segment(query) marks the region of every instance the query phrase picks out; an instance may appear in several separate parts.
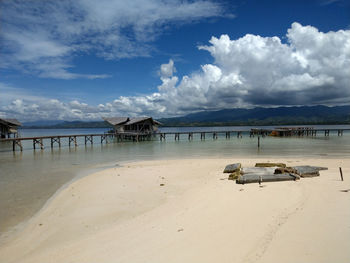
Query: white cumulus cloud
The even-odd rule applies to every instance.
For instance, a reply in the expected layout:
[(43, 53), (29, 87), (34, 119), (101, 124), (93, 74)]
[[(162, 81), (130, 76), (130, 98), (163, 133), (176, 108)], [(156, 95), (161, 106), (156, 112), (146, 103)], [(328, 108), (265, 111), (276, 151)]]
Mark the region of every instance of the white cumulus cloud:
[(90, 106), (77, 101), (67, 103), (34, 101), (32, 97), (30, 103), (12, 98), (12, 103), (8, 105), (3, 105), (0, 109), (1, 116), (12, 113), (18, 116), (24, 116), (27, 108), (39, 117), (41, 113), (46, 115), (51, 113), (55, 116), (62, 111), (61, 118), (80, 118), (91, 119), (103, 116), (133, 116), (150, 115), (156, 117), (163, 117), (180, 115), (203, 110), (216, 110), (228, 108), (241, 107), (295, 105), (336, 105), (349, 104), (350, 100), (350, 30), (340, 30), (336, 32), (321, 32), (315, 27), (293, 23), (286, 35), (287, 42), (283, 43), (279, 37), (264, 37), (249, 34), (237, 39), (232, 39), (227, 35), (211, 38), (208, 45), (199, 47), (199, 49), (210, 53), (213, 58), (213, 63), (202, 65), (200, 70), (181, 78), (177, 76), (173, 60), (160, 66), (160, 76), (161, 82), (156, 93), (135, 96), (121, 97), (97, 106)]
[(152, 42), (165, 30), (165, 26), (172, 23), (186, 23), (207, 18), (225, 15), (225, 9), (221, 4), (206, 0), (183, 1), (179, 0), (168, 1), (160, 0), (135, 0), (131, 1), (113, 0), (5, 0), (0, 2), (1, 14), (0, 18), (1, 28), (0, 40), (2, 44), (2, 48), (0, 64), (1, 68), (21, 70), (45, 78), (69, 79), (84, 78), (92, 79), (111, 77), (106, 74), (81, 74), (70, 72), (74, 66), (73, 61), (75, 55), (87, 54), (97, 56), (109, 60), (114, 59), (150, 56), (153, 49)]
[[(152, 113), (156, 115), (178, 115), (201, 110), (214, 110), (226, 108), (263, 106), (300, 105), (310, 105), (323, 104), (328, 105), (349, 104), (350, 100), (350, 30), (323, 33), (313, 26), (303, 26), (298, 23), (293, 23), (286, 36), (288, 41), (284, 44), (279, 37), (264, 37), (249, 34), (232, 41), (228, 35), (223, 35), (218, 38), (212, 37), (207, 46), (200, 46), (199, 49), (209, 51), (213, 58), (215, 63), (201, 66), (201, 71), (185, 76), (180, 81), (171, 69), (175, 67), (173, 62), (161, 65), (161, 77), (162, 83), (158, 88), (158, 92), (146, 97), (127, 97), (128, 103), (124, 105), (122, 100), (118, 100), (118, 105), (123, 104), (123, 112), (133, 112), (133, 103), (137, 100), (138, 109), (135, 114), (141, 110), (144, 101), (143, 111)], [(148, 107), (156, 103), (157, 107)], [(163, 108), (160, 112), (158, 108)]]

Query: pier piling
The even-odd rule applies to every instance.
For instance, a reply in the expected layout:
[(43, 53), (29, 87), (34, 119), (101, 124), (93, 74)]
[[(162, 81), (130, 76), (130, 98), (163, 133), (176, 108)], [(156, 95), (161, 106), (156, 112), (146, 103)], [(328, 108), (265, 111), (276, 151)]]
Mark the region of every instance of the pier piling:
[(69, 147), (70, 147), (72, 142), (73, 142), (75, 147), (77, 147), (78, 146), (76, 136), (69, 136)]

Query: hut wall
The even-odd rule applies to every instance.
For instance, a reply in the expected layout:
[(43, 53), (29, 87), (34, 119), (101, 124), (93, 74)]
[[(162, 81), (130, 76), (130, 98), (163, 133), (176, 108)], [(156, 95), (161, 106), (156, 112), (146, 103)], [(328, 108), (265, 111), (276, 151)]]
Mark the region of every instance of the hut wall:
[(152, 132), (156, 130), (157, 129), (156, 127), (151, 120), (144, 120), (146, 121), (137, 122), (139, 123), (134, 123), (129, 125), (125, 125), (123, 126), (124, 130), (122, 131), (129, 132)]
[(116, 125), (114, 126), (115, 132), (124, 132), (125, 130), (125, 129), (124, 125)]
[(6, 137), (10, 138), (10, 135), (13, 134), (14, 134), (15, 137), (17, 133), (17, 127), (13, 126), (5, 125), (7, 124), (0, 123), (0, 137), (2, 138), (6, 138)]
[(7, 133), (8, 135), (9, 130), (8, 126), (4, 125), (5, 124), (0, 123), (0, 134), (1, 138), (6, 138)]

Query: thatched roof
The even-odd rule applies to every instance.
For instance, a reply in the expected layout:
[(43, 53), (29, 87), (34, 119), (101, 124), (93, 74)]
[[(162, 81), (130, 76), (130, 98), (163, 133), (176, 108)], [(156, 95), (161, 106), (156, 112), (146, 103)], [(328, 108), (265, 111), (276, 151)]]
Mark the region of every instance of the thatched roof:
[(1, 119), (0, 117), (0, 122), (2, 122), (7, 125), (10, 126), (21, 126), (22, 124), (16, 119)]
[(132, 118), (124, 117), (113, 117), (111, 118), (103, 118), (104, 120), (113, 125), (130, 125), (135, 124), (141, 122), (145, 122), (143, 121), (150, 120), (153, 124), (157, 125), (159, 125), (161, 124), (157, 121), (153, 120), (153, 118), (151, 117), (136, 117)]
[(112, 117), (110, 118), (103, 118), (104, 120), (112, 125), (118, 125), (123, 124), (129, 121), (129, 118), (127, 117)]
[(152, 119), (154, 118), (150, 117), (134, 117), (136, 118), (132, 118), (125, 124), (128, 125), (129, 125), (141, 122), (148, 120), (150, 120), (152, 123), (153, 124), (159, 125), (160, 123)]

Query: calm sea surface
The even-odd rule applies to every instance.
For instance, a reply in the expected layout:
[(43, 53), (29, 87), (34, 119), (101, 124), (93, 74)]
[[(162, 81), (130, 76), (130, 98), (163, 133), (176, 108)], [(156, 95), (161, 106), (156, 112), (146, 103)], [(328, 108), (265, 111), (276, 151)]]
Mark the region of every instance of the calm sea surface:
[[(137, 143), (129, 142), (100, 144), (100, 138), (96, 137), (92, 146), (89, 143), (86, 147), (82, 138), (78, 140), (79, 147), (68, 147), (68, 139), (62, 139), (62, 147), (58, 148), (57, 144), (51, 149), (49, 140), (44, 140), (45, 150), (33, 150), (31, 141), (23, 143), (24, 151), (12, 152), (12, 143), (0, 143), (0, 234), (8, 230), (13, 226), (29, 218), (44, 205), (47, 200), (62, 186), (73, 179), (95, 170), (116, 166), (123, 162), (144, 160), (188, 158), (217, 158), (221, 157), (230, 158), (249, 156), (254, 157), (267, 157), (271, 156), (300, 157), (350, 158), (350, 132), (346, 131), (343, 136), (337, 136), (336, 131), (326, 138), (322, 132), (315, 137), (291, 138), (283, 138), (267, 137), (261, 138), (261, 148), (257, 149), (257, 137), (251, 139), (248, 134), (243, 134), (243, 138), (238, 138), (233, 133), (230, 139), (226, 139), (223, 133), (216, 141), (207, 133), (205, 142), (200, 140), (200, 135), (194, 135), (193, 141), (188, 141), (188, 135), (181, 135), (180, 141), (174, 141), (174, 135), (168, 135), (165, 141), (161, 142), (157, 140)], [(23, 129), (19, 131), (21, 137), (80, 134), (102, 134), (109, 129)], [(244, 127), (209, 127), (161, 128), (162, 132), (213, 131), (248, 130), (253, 127)], [(350, 125), (314, 126), (314, 128), (350, 129)], [(258, 128), (271, 128), (271, 126), (266, 126)]]

